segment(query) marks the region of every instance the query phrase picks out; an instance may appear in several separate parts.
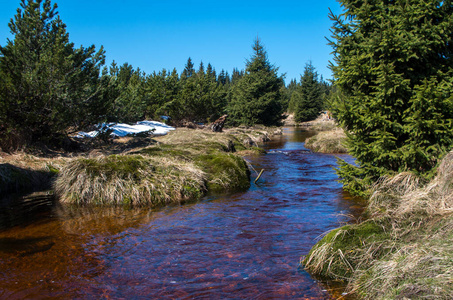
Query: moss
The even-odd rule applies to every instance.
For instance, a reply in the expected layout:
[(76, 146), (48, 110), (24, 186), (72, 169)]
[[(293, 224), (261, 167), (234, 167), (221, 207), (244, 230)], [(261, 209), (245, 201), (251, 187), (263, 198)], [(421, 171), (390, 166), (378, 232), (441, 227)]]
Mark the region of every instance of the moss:
[(138, 180), (140, 176), (140, 169), (147, 168), (148, 170), (152, 170), (155, 168), (147, 162), (142, 156), (136, 155), (110, 155), (112, 156), (107, 156), (101, 160), (91, 159), (85, 158), (79, 159), (79, 161), (81, 168), (85, 169), (87, 174), (93, 177), (103, 175), (110, 179), (113, 176), (121, 178), (133, 178)]
[[(338, 279), (352, 276), (354, 270), (359, 262), (363, 263), (362, 257), (363, 253), (360, 249), (368, 249), (369, 245), (381, 241), (386, 240), (390, 238), (389, 234), (385, 232), (384, 227), (370, 220), (359, 224), (349, 225), (344, 226), (331, 231), (327, 234), (313, 247), (305, 258), (303, 264), (316, 275)], [(383, 248), (375, 250), (372, 255), (376, 258), (384, 255), (389, 251)], [(328, 258), (327, 260), (319, 259), (321, 255)], [(313, 266), (312, 261), (316, 261), (315, 266)]]
[(250, 185), (250, 172), (245, 162), (242, 158), (232, 154), (219, 152), (199, 156), (195, 158), (195, 162), (208, 176), (208, 190), (219, 192), (237, 190), (242, 190), (247, 189)]
[(234, 142), (234, 146), (236, 150), (237, 151), (242, 151), (247, 149), (243, 144), (237, 141)]
[(58, 174), (60, 170), (56, 168), (52, 165), (51, 164), (47, 164), (46, 166), (49, 173), (54, 176), (57, 175), (58, 175)]
[(160, 145), (156, 147), (149, 147), (133, 153), (134, 154), (140, 154), (154, 156), (169, 157), (178, 158), (184, 160), (191, 160), (191, 156), (194, 155), (185, 147), (186, 148), (179, 147), (175, 147), (171, 145)]
[(253, 151), (257, 154), (262, 155), (267, 154), (267, 151), (262, 148), (258, 147), (252, 147), (249, 149)]

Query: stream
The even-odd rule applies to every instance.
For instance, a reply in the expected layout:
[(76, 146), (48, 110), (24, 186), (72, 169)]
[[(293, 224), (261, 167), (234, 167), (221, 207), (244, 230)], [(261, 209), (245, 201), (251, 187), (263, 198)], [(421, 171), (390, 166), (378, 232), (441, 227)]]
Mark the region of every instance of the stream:
[[(233, 194), (208, 196), (196, 203), (158, 209), (87, 208), (57, 204), (45, 213), (41, 212), (38, 219), (5, 229), (0, 229), (0, 299), (242, 299), (336, 299), (342, 292), (341, 287), (316, 281), (299, 266), (301, 256), (307, 254), (321, 234), (353, 219), (361, 213), (361, 205), (343, 191), (334, 170), (336, 159), (334, 155), (310, 153), (303, 147), (305, 138), (313, 134), (294, 127), (285, 127), (282, 135), (265, 145), (268, 154), (246, 158), (257, 171), (265, 170), (255, 185), (256, 172), (252, 171), (252, 185), (247, 191)], [(338, 155), (349, 162), (353, 160), (349, 155)]]

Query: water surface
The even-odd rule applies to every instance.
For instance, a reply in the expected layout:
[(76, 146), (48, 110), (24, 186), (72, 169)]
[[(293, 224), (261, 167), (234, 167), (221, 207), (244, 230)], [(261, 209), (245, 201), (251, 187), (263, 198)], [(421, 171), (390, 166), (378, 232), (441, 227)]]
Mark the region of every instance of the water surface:
[[(0, 231), (0, 299), (88, 298), (141, 299), (148, 298), (175, 299), (332, 299), (327, 289), (299, 267), (300, 257), (308, 252), (322, 233), (350, 220), (351, 216), (360, 212), (360, 206), (344, 193), (332, 168), (337, 164), (334, 155), (308, 153), (303, 146), (307, 134), (295, 128), (285, 128), (282, 136), (266, 146), (269, 154), (247, 158), (257, 171), (265, 169), (262, 178), (247, 191), (223, 196), (210, 196), (197, 203), (157, 210), (109, 208), (81, 208), (59, 205), (36, 221)], [(349, 161), (349, 156), (341, 156)]]

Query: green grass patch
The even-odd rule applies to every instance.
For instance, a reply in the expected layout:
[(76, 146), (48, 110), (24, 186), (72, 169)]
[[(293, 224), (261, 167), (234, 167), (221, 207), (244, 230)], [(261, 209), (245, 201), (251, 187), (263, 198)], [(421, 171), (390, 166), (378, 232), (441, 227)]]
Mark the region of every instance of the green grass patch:
[(140, 180), (141, 171), (146, 168), (148, 173), (155, 170), (155, 167), (148, 162), (144, 157), (137, 155), (111, 155), (105, 157), (102, 159), (96, 159), (82, 158), (78, 160), (79, 168), (84, 169), (88, 176), (95, 177), (101, 175), (107, 177), (107, 179), (111, 179), (112, 177), (121, 178), (130, 178), (136, 180)]
[(250, 172), (244, 160), (240, 157), (233, 154), (218, 152), (197, 156), (195, 159), (195, 164), (201, 168), (207, 175), (207, 182), (208, 190), (216, 192), (221, 192), (247, 189), (250, 185)]
[[(319, 276), (335, 279), (344, 279), (350, 277), (358, 267), (363, 267), (371, 261), (388, 253), (388, 247), (381, 247), (383, 241), (389, 240), (390, 236), (381, 225), (371, 220), (359, 224), (347, 225), (331, 231), (324, 236), (311, 250), (308, 255), (304, 258), (303, 263), (308, 271)], [(371, 253), (364, 250), (372, 249)]]

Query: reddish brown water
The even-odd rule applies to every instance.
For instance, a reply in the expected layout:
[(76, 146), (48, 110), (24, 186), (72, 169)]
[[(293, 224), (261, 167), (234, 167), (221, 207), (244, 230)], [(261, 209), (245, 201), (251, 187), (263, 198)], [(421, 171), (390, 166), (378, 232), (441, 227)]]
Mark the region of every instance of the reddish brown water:
[(0, 299), (60, 299), (78, 298), (100, 299), (225, 299), (328, 299), (332, 298), (323, 285), (317, 282), (298, 266), (300, 257), (308, 252), (320, 234), (350, 220), (347, 214), (357, 214), (361, 207), (344, 194), (332, 168), (337, 163), (333, 155), (306, 153), (303, 149), (304, 134), (293, 128), (285, 128), (283, 137), (266, 146), (272, 152), (266, 155), (249, 159), (257, 170), (265, 169), (262, 178), (246, 192), (223, 196), (214, 196), (197, 203), (154, 211), (142, 209), (129, 210), (109, 208), (77, 208), (58, 205), (50, 212), (31, 224), (18, 226), (0, 231)]

